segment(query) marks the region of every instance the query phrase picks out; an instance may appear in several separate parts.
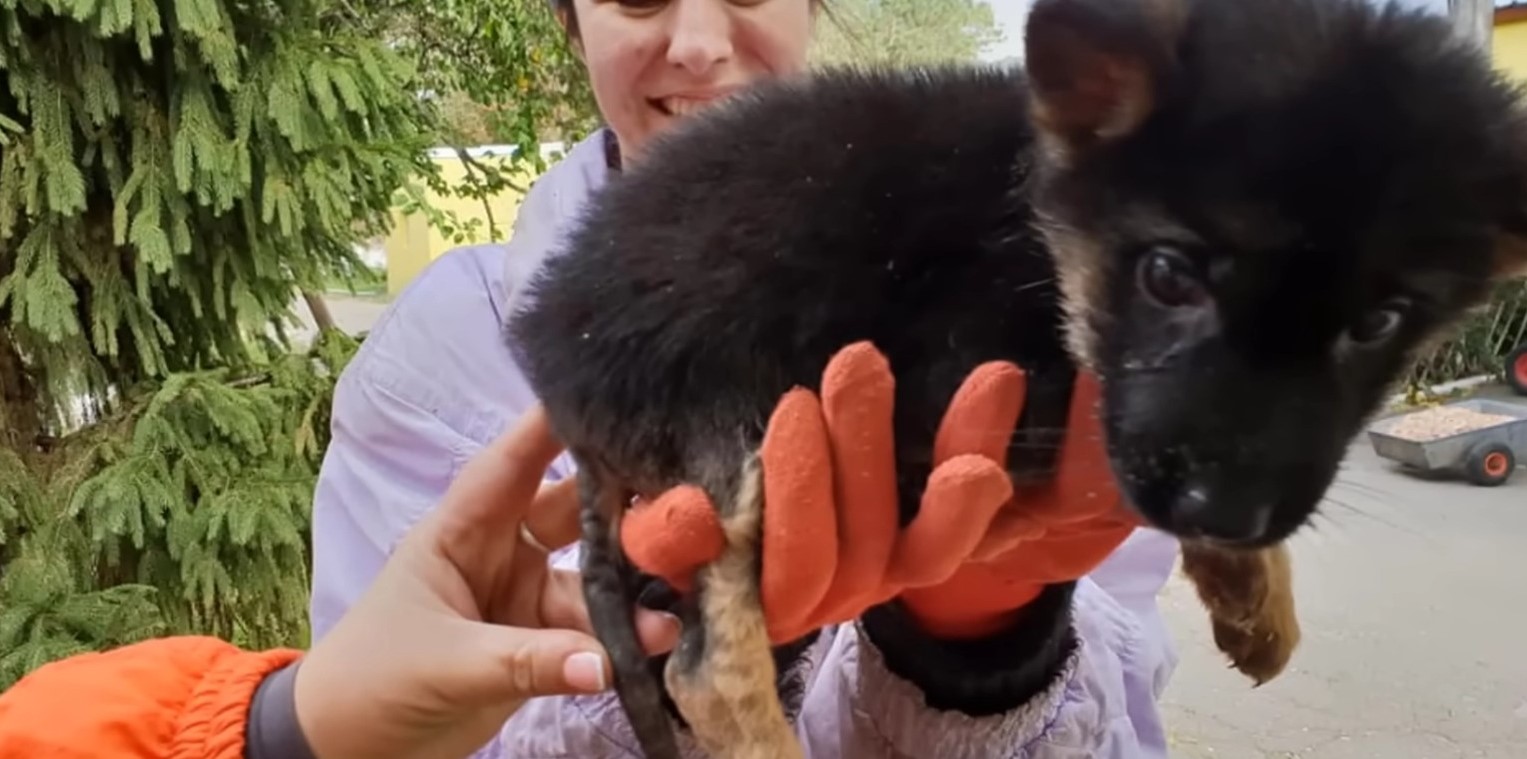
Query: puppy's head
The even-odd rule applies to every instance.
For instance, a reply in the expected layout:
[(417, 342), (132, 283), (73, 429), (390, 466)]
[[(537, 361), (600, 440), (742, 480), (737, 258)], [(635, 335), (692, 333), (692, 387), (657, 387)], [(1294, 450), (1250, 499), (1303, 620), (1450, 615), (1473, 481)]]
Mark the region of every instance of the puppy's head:
[(1149, 522), (1175, 533), (1262, 546), (1288, 536), (1314, 513), (1350, 441), (1418, 350), (1487, 295), (1492, 281), (1527, 265), (1527, 131), (1515, 92), (1477, 51), (1452, 38), (1445, 20), (1356, 0), (1037, 0), (1029, 18), (1026, 39), (1032, 115), (1037, 129), (1036, 206), (1061, 272), (1071, 348), (1104, 381), (1104, 426), (1115, 471), (1128, 499)]

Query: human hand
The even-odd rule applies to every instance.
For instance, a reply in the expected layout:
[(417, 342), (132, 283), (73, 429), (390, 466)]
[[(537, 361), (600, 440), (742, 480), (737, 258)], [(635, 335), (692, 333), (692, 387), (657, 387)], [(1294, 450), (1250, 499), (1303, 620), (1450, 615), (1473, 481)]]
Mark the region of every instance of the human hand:
[[(541, 489), (545, 469), (560, 451), (538, 406), (518, 425), (469, 462), (437, 508), (408, 534), (366, 594), (302, 661), (295, 676), (295, 700), (299, 723), (318, 759), (463, 757), (487, 743), (524, 701), (537, 696), (604, 691), (612, 676), (604, 650), (592, 634), (577, 572), (549, 569), (546, 553), (534, 544), (556, 549), (579, 536), (576, 492), (572, 481)], [(670, 649), (677, 639), (678, 623), (669, 616), (643, 610), (636, 616), (644, 645), (654, 654)]]
[[(1117, 501), (1100, 492), (1096, 499), (1074, 501), (1074, 487), (1034, 494), (1034, 501), (1013, 499), (1012, 484), (1003, 468), (1006, 448), (1024, 402), (1025, 375), (1010, 363), (992, 362), (974, 370), (952, 400), (936, 439), (935, 464), (917, 516), (903, 531), (898, 525), (892, 422), (894, 383), (885, 359), (870, 344), (860, 342), (839, 352), (824, 371), (821, 400), (802, 388), (786, 393), (771, 420), (761, 449), (766, 495), (761, 594), (772, 641), (784, 643), (821, 626), (857, 618), (864, 610), (914, 589), (955, 581), (950, 588), (970, 605), (947, 604), (919, 592), (908, 599), (919, 621), (933, 633), (958, 637), (977, 634), (1004, 621), (1005, 613), (1021, 607), (1037, 594), (1032, 578), (1059, 576), (1090, 562), (1096, 547), (1088, 518), (1094, 512), (1111, 514)], [(696, 568), (720, 555), (722, 536), (711, 505), (699, 489), (681, 486), (633, 509), (623, 521), (622, 542), (633, 564), (683, 590)], [(1033, 567), (1010, 561), (1017, 543), (1050, 535), (1051, 553), (1035, 552)], [(1070, 451), (1062, 459), (1062, 477), (1074, 484), (1085, 470)], [(969, 599), (969, 593), (984, 581), (993, 597)], [(986, 561), (1005, 559), (995, 580)], [(1085, 388), (1079, 388), (1076, 409), (1085, 405)]]

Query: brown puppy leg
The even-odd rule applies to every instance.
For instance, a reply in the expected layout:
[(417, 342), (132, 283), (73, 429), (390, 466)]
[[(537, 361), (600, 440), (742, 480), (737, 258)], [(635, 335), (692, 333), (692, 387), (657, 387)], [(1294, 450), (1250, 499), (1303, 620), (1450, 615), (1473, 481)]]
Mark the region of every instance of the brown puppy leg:
[(1193, 581), (1201, 601), (1209, 609), (1216, 646), (1230, 658), (1234, 667), (1260, 685), (1272, 680), (1283, 671), (1300, 641), (1301, 634), (1294, 602), (1290, 559), (1286, 546), (1278, 545), (1254, 551), (1235, 550), (1192, 541), (1183, 541), (1183, 572)]
[(677, 649), (665, 668), (665, 680), (673, 700), (690, 725), (702, 750), (715, 759), (801, 759), (804, 753), (787, 719), (776, 688), (776, 671), (761, 605), (757, 568), (763, 509), (762, 475), (756, 458), (745, 465), (731, 515), (722, 519), (727, 546), (720, 558), (699, 572), (701, 615), (705, 627), (703, 647)]

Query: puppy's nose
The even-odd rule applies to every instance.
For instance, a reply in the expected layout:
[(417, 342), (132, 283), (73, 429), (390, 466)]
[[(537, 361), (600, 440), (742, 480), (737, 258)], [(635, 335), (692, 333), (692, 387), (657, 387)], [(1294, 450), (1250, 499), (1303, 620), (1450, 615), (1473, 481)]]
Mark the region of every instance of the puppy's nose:
[(1177, 529), (1187, 534), (1201, 536), (1231, 542), (1247, 542), (1259, 539), (1267, 532), (1272, 511), (1271, 504), (1261, 501), (1248, 501), (1242, 498), (1217, 495), (1214, 489), (1202, 482), (1188, 482), (1179, 493), (1172, 505), (1172, 517)]

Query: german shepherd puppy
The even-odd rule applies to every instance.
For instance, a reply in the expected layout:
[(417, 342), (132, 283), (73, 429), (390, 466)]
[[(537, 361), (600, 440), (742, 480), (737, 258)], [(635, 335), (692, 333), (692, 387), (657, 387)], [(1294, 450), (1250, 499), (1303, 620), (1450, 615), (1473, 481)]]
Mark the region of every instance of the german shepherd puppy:
[[(829, 357), (848, 343), (869, 340), (887, 356), (897, 379), (895, 419), (903, 517), (915, 514), (940, 417), (962, 379), (981, 362), (1009, 359), (1029, 373), (1029, 401), (1010, 450), (1015, 478), (1050, 466), (1077, 370), (1093, 372), (1102, 383), (1101, 418), (1112, 470), (1128, 503), (1148, 523), (1182, 538), (1186, 565), (1215, 621), (1217, 643), (1258, 682), (1279, 672), (1299, 638), (1282, 541), (1312, 518), (1353, 438), (1415, 356), (1527, 261), (1527, 133), (1517, 91), (1441, 19), (1355, 0), (1037, 0), (1028, 21), (1022, 70), (974, 66), (895, 71), (839, 70), (763, 85), (681, 125), (598, 195), (511, 322), (510, 339), (578, 466), (584, 512), (585, 583), (593, 622), (615, 661), (618, 692), (648, 757), (677, 756), (667, 697), (713, 756), (775, 759), (801, 755), (780, 701), (757, 591), (762, 489), (756, 450), (776, 401), (793, 386), (816, 388)], [(642, 584), (620, 555), (618, 523), (633, 494), (653, 495), (682, 482), (702, 486), (720, 510), (729, 548), (676, 606), (686, 626), (679, 647), (652, 667), (638, 645), (631, 614)], [(1050, 684), (1074, 645), (1066, 584), (1024, 618), (1020, 646), (993, 646), (986, 667), (1018, 672), (1020, 698)], [(969, 671), (924, 672), (923, 689), (973, 714), (1000, 708), (966, 685)]]

